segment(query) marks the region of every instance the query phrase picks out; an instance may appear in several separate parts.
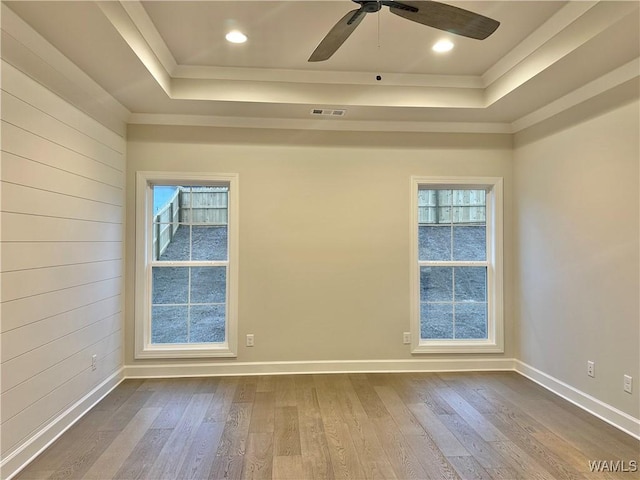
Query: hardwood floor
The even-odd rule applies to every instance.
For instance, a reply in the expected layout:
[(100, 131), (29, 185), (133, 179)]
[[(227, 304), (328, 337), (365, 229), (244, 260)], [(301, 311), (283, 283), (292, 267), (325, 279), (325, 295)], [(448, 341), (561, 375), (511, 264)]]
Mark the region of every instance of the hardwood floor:
[[(640, 477), (633, 464), (640, 466), (640, 442), (588, 414), (515, 373), (415, 374), (354, 374), (126, 380), (15, 478), (22, 479), (271, 479), (356, 479), (379, 478), (402, 479), (635, 479)], [(591, 473), (590, 462), (607, 461), (601, 473)]]

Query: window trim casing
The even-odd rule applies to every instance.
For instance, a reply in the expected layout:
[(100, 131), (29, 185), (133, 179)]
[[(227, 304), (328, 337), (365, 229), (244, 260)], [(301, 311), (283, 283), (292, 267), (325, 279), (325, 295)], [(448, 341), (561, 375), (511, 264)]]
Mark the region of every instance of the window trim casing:
[[(411, 354), (442, 353), (504, 353), (504, 316), (503, 293), (503, 177), (441, 177), (411, 176), (410, 261), (410, 316)], [(487, 189), (486, 226), (492, 233), (488, 235), (487, 252), (487, 302), (488, 338), (481, 340), (421, 340), (420, 335), (420, 271), (418, 247), (418, 189), (425, 186), (436, 189), (440, 188), (455, 189)]]
[[(210, 174), (175, 172), (137, 171), (136, 176), (136, 211), (135, 268), (134, 359), (165, 358), (237, 357), (238, 322), (238, 244), (239, 222), (239, 175), (234, 173)], [(152, 235), (149, 227), (153, 219), (152, 184), (171, 185), (198, 184), (203, 185), (228, 186), (228, 255), (226, 303), (226, 329), (225, 342), (218, 344), (152, 344), (150, 315), (151, 309), (151, 277), (150, 252), (152, 248)]]

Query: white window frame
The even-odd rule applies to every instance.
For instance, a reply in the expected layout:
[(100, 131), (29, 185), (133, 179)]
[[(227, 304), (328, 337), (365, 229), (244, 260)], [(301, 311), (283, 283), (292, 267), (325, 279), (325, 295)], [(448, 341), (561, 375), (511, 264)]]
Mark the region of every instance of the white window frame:
[[(437, 177), (411, 176), (411, 234), (410, 275), (411, 301), (410, 312), (411, 352), (415, 354), (428, 353), (504, 353), (503, 287), (503, 179), (499, 177)], [(427, 262), (419, 261), (418, 242), (418, 189), (475, 189), (487, 191), (486, 217), (487, 249), (487, 339), (421, 339), (420, 318), (420, 267)]]
[[(135, 359), (154, 358), (232, 357), (237, 357), (237, 349), (238, 273), (238, 213), (239, 183), (238, 174), (199, 174), (195, 173), (139, 171), (136, 175), (136, 227), (135, 318)], [(228, 250), (227, 273), (225, 339), (224, 343), (164, 344), (151, 344), (151, 305), (152, 271), (151, 267), (152, 257), (153, 185), (228, 186)]]

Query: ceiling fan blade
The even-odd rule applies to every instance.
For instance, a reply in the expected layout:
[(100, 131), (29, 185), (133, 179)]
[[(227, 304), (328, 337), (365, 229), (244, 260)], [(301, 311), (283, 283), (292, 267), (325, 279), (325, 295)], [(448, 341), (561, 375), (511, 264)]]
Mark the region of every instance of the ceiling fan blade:
[(310, 62), (324, 61), (331, 57), (351, 34), (363, 19), (365, 15), (364, 9), (355, 9), (346, 14), (343, 18), (338, 21), (316, 48), (308, 60)]
[[(482, 40), (486, 38), (494, 32), (500, 24), (498, 21), (470, 11), (446, 4), (434, 1), (402, 1), (385, 3), (389, 7), (391, 12), (406, 19), (455, 34), (475, 39)], [(412, 7), (404, 10), (402, 6)]]

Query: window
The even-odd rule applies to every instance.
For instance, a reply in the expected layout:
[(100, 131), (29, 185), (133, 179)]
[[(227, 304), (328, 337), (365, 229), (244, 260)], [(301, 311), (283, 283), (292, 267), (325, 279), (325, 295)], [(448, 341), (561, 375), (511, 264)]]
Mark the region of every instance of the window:
[(237, 209), (238, 187), (237, 175), (184, 175), (172, 173), (138, 172), (136, 198), (137, 206), (136, 314), (135, 333), (137, 358), (176, 357), (235, 356), (237, 341)]
[(442, 178), (412, 177), (412, 247), (411, 308), (412, 352), (417, 353), (448, 353), (503, 352), (502, 289), (502, 178)]

